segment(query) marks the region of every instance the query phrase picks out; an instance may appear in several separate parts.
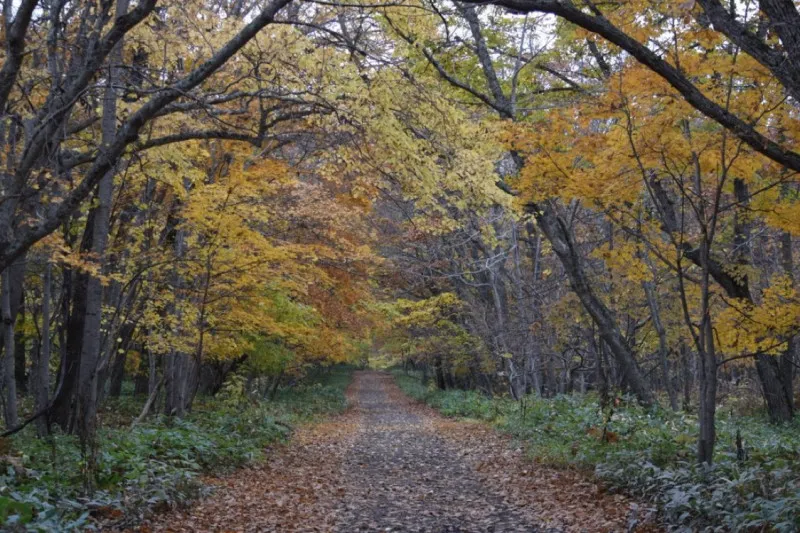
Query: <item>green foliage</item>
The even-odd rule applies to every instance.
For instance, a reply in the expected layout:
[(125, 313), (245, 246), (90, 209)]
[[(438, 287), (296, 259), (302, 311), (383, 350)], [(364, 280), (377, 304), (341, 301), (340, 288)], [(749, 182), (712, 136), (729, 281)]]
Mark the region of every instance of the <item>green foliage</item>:
[(266, 445), (286, 438), (292, 426), (320, 415), (338, 412), (346, 407), (344, 391), (350, 379), (350, 368), (336, 367), (323, 374), (315, 375), (301, 385), (281, 391), (275, 401), (258, 403), (241, 401), (242, 379), (234, 376), (226, 385), (221, 396), (202, 403), (185, 419), (156, 418), (136, 427), (105, 427), (100, 432), (97, 480), (97, 490), (89, 497), (82, 493), (84, 464), (77, 439), (71, 436), (58, 434), (46, 440), (36, 438), (32, 432), (25, 432), (13, 438), (11, 445), (14, 464), (0, 465), (0, 518), (6, 531), (64, 531), (84, 529), (99, 519), (114, 520), (120, 525), (132, 523), (153, 510), (181, 504), (205, 494), (205, 489), (199, 479), (199, 475), (225, 472), (262, 458)]
[[(406, 393), (436, 408), (446, 415), (485, 420), (525, 443), (532, 457), (541, 462), (590, 470), (609, 487), (658, 504), (663, 521), (671, 527), (694, 530), (727, 531), (756, 530), (797, 531), (800, 526), (800, 422), (777, 427), (756, 416), (741, 417), (726, 413), (719, 413), (717, 426), (719, 442), (713, 468), (696, 464), (694, 447), (697, 431), (697, 417), (661, 409), (646, 410), (625, 399), (612, 411), (600, 409), (594, 395), (559, 396), (551, 399), (526, 397), (522, 403), (503, 398), (490, 399), (474, 391), (443, 391), (423, 386), (417, 378), (397, 372), (396, 381)], [(737, 430), (741, 432), (747, 457), (738, 459), (735, 442)]]
[(291, 362), (295, 359), (295, 355), (292, 350), (277, 340), (272, 340), (258, 336), (251, 341), (253, 346), (245, 365), (250, 372), (259, 375), (268, 375), (272, 376), (277, 375), (284, 371)]
[(404, 392), (413, 398), (425, 402), (440, 411), (446, 416), (459, 417), (489, 421), (494, 421), (507, 409), (512, 407), (513, 403), (506, 400), (498, 399), (493, 400), (476, 391), (470, 390), (452, 390), (442, 391), (437, 389), (432, 381), (428, 386), (423, 385), (415, 376), (395, 371), (395, 378)]

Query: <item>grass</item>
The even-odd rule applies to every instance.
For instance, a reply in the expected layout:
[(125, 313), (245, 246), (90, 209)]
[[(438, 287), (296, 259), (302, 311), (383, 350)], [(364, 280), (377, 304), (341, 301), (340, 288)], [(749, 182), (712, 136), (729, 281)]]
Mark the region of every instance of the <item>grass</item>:
[[(218, 398), (200, 400), (191, 414), (182, 419), (154, 418), (132, 429), (129, 424), (119, 425), (120, 416), (100, 430), (96, 490), (89, 496), (84, 492), (85, 464), (75, 437), (59, 434), (47, 439), (40, 439), (27, 430), (3, 443), (5, 450), (0, 468), (0, 522), (4, 531), (64, 531), (89, 529), (99, 520), (114, 520), (121, 524), (134, 523), (147, 514), (174, 505), (180, 505), (202, 496), (207, 491), (199, 479), (201, 475), (222, 473), (263, 458), (266, 446), (286, 439), (292, 427), (318, 417), (342, 411), (346, 406), (344, 392), (351, 378), (352, 368), (337, 367), (327, 372), (311, 377), (298, 386), (280, 391), (273, 402), (252, 402), (236, 394), (236, 386), (228, 387)], [(128, 404), (139, 404), (133, 398), (121, 401), (116, 412), (136, 413)]]
[[(600, 409), (596, 397), (589, 395), (566, 395), (548, 399), (529, 397), (520, 402), (504, 398), (490, 399), (475, 391), (441, 391), (423, 385), (416, 376), (395, 372), (396, 381), (407, 394), (432, 406), (448, 416), (483, 420), (524, 442), (533, 459), (549, 464), (590, 470), (609, 487), (657, 504), (664, 524), (676, 530), (711, 531), (800, 531), (800, 422), (779, 426), (770, 425), (762, 416), (738, 416), (723, 408), (718, 413), (718, 442), (713, 467), (698, 465), (694, 461), (697, 418), (692, 414), (656, 408), (645, 410), (632, 401), (624, 401), (612, 411)], [(736, 432), (741, 434), (746, 457), (737, 457)], [(604, 427), (608, 438), (602, 439)]]

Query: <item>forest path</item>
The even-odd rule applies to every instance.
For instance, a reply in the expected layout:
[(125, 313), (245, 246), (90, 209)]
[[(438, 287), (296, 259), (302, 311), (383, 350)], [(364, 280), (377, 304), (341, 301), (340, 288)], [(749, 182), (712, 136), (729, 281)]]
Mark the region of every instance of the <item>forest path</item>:
[(447, 533), (570, 531), (625, 531), (636, 506), (620, 495), (608, 495), (583, 474), (544, 467), (526, 460), (523, 451), (506, 438), (482, 424), (450, 420), (406, 397), (386, 372), (357, 372), (347, 394), (352, 407), (344, 414), (322, 423), (299, 429), (289, 445), (280, 448), (264, 463), (235, 473), (225, 478), (207, 480), (218, 488), (211, 497), (188, 509), (161, 517), (156, 524), (143, 525), (139, 531), (199, 532), (204, 531), (349, 532), (376, 531)]
[(362, 412), (359, 433), (343, 465), (346, 488), (341, 519), (337, 529), (342, 532), (361, 531), (421, 531), (443, 533), (482, 531), (525, 532), (540, 531), (537, 523), (510, 507), (500, 494), (495, 494), (484, 485), (464, 457), (464, 451), (452, 446), (437, 430), (430, 414), (417, 410), (397, 388), (391, 376), (375, 372), (364, 372), (357, 377), (357, 409)]

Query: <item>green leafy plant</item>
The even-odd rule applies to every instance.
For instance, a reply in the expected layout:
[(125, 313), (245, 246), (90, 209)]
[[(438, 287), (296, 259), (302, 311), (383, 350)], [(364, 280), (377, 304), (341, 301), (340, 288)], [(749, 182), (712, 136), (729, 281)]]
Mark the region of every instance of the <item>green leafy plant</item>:
[(152, 511), (183, 504), (207, 493), (199, 479), (200, 475), (225, 472), (262, 458), (268, 444), (287, 439), (293, 426), (318, 416), (342, 411), (346, 406), (344, 391), (350, 380), (351, 368), (337, 367), (327, 372), (312, 376), (302, 385), (282, 390), (274, 402), (241, 402), (243, 379), (236, 377), (228, 381), (219, 397), (203, 399), (191, 415), (183, 419), (154, 418), (134, 427), (103, 427), (99, 433), (100, 447), (97, 469), (97, 489), (90, 497), (82, 493), (82, 460), (77, 438), (59, 433), (43, 441), (27, 431), (16, 435), (11, 442), (11, 452), (19, 465), (0, 470), (0, 518), (3, 530), (22, 531), (67, 531), (84, 529), (101, 520), (121, 525), (134, 523)]

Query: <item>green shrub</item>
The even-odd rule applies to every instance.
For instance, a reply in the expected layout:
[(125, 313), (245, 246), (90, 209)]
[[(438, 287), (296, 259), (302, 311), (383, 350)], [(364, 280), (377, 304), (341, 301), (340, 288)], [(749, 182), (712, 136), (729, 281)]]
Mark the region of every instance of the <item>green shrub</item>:
[(47, 439), (36, 438), (30, 430), (14, 436), (11, 445), (16, 464), (0, 464), (0, 518), (3, 530), (22, 531), (68, 531), (85, 529), (98, 519), (113, 519), (120, 525), (133, 523), (154, 509), (183, 504), (204, 494), (206, 490), (199, 481), (199, 475), (229, 471), (262, 457), (267, 444), (286, 439), (292, 426), (317, 416), (342, 411), (346, 406), (344, 392), (352, 372), (347, 368), (337, 368), (307, 383), (282, 391), (273, 402), (235, 404), (223, 398), (200, 401), (193, 413), (182, 419), (155, 418), (135, 427), (103, 427), (99, 432), (99, 450), (97, 458), (96, 489), (89, 498), (83, 493), (84, 463), (77, 440), (73, 436), (57, 434)]

